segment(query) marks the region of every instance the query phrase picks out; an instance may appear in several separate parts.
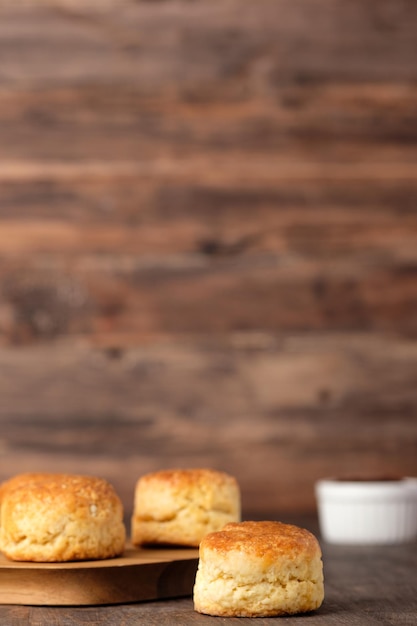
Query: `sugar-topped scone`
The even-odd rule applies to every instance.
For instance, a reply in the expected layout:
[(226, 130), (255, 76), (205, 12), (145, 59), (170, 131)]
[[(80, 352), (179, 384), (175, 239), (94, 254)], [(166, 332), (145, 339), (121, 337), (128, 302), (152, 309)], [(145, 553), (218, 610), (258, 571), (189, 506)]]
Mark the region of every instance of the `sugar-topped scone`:
[(202, 540), (199, 550), (199, 562), (194, 589), (194, 606), (196, 611), (214, 616), (235, 617), (254, 617), (287, 615), (311, 611), (321, 606), (324, 596), (323, 571), (320, 546), (316, 538), (309, 531), (292, 525), (271, 521), (258, 522), (247, 521), (240, 523), (230, 523), (222, 530), (208, 535)]
[(45, 474), (21, 474), (5, 482), (0, 489), (1, 504), (0, 513), (0, 549), (9, 559), (21, 561), (54, 562), (111, 558), (120, 555), (124, 549), (126, 532), (123, 522), (123, 506), (113, 487), (103, 479), (94, 477), (68, 474)]
[(210, 469), (173, 469), (151, 473), (141, 477), (136, 484), (132, 522), (132, 541), (133, 545), (150, 544), (168, 544), (198, 547), (201, 540), (208, 533), (219, 530), (232, 521), (240, 521), (240, 490), (235, 478), (226, 473)]
[(50, 476), (50, 474), (43, 472), (28, 472), (26, 473), (22, 473), (15, 475), (1, 483), (0, 484), (0, 503), (3, 497), (3, 494), (19, 485), (23, 484), (27, 484), (34, 481)]

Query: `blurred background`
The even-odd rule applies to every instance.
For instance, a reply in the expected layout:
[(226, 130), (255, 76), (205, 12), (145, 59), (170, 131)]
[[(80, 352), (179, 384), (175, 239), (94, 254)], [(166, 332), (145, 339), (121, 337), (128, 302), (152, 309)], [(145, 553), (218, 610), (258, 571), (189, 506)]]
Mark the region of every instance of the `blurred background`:
[(244, 516), (314, 511), (314, 481), (325, 476), (417, 475), (417, 4), (412, 0), (0, 0), (0, 480), (22, 471), (66, 471), (101, 475), (112, 481), (130, 510), (135, 482), (141, 474), (163, 468), (208, 466), (233, 473), (241, 484)]

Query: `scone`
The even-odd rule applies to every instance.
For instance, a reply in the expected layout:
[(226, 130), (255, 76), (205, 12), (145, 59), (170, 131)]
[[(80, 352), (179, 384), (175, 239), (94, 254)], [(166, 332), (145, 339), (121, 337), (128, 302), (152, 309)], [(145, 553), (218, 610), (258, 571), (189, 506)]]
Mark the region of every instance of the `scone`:
[(6, 492), (11, 490), (17, 486), (23, 484), (27, 484), (31, 482), (46, 478), (51, 475), (47, 473), (39, 473), (29, 472), (15, 475), (0, 484), (0, 506), (4, 495)]
[(291, 525), (272, 521), (254, 522), (230, 523), (221, 531), (209, 534), (202, 540), (199, 550), (199, 563), (193, 593), (195, 611), (205, 614), (228, 617), (255, 617), (287, 615), (312, 611), (320, 606), (324, 597), (323, 572), (320, 547), (316, 538), (307, 530)]
[(123, 522), (123, 506), (113, 487), (103, 479), (94, 477), (64, 474), (26, 474), (15, 477), (3, 484), (0, 490), (1, 503), (0, 514), (0, 550), (10, 559), (18, 561), (55, 562), (111, 558), (119, 555), (123, 552), (125, 543), (125, 528)]
[(208, 533), (219, 530), (230, 522), (239, 522), (241, 513), (239, 487), (235, 478), (226, 473), (208, 469), (173, 469), (147, 474), (139, 479), (136, 485), (132, 521), (131, 536), (133, 545), (152, 544), (166, 544), (198, 547), (201, 540)]
[(27, 484), (34, 481), (44, 478), (50, 475), (45, 473), (37, 473), (24, 473), (18, 474), (1, 483), (0, 484), (0, 527), (1, 525), (1, 506), (4, 496), (7, 492), (12, 490), (21, 484)]
[(17, 474), (6, 480), (0, 484), (0, 506), (3, 499), (4, 494), (9, 491), (21, 484), (30, 482), (37, 479), (42, 478), (49, 475), (42, 472), (28, 472), (23, 474)]

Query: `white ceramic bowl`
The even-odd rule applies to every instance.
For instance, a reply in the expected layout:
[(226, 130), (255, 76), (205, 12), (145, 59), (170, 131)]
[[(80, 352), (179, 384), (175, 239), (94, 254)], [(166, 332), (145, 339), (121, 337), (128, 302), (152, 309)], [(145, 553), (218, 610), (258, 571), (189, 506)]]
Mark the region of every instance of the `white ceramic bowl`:
[(323, 539), (329, 543), (346, 544), (391, 544), (417, 540), (417, 478), (405, 478), (397, 480), (377, 480), (373, 481), (325, 479), (318, 481), (315, 486), (320, 530)]

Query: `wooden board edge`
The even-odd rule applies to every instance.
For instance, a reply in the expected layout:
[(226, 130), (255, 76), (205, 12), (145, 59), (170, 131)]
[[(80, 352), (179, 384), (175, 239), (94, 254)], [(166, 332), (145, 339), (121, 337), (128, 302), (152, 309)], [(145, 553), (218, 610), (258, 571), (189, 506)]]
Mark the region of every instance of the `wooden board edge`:
[(34, 606), (87, 606), (121, 604), (190, 596), (192, 592), (199, 558), (185, 559), (158, 561), (111, 567), (54, 568), (39, 568), (35, 569), (23, 568), (0, 568), (0, 605), (11, 604)]

